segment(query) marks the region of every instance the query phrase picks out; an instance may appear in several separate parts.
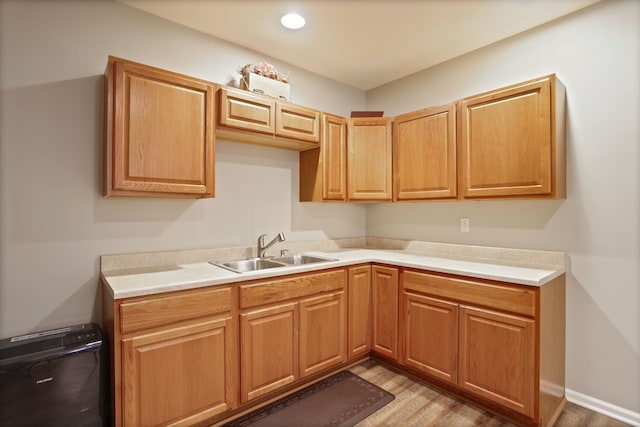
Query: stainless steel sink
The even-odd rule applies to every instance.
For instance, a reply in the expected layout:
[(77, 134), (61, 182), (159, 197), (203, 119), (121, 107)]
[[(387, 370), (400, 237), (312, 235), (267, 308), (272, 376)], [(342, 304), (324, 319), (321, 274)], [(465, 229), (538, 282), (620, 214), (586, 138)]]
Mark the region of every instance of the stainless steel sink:
[(321, 257), (312, 255), (300, 254), (294, 254), (285, 256), (273, 258), (273, 260), (279, 262), (284, 263), (290, 265), (297, 265), (317, 263), (322, 262), (337, 261), (337, 259)]
[(211, 264), (224, 268), (237, 273), (241, 273), (274, 268), (283, 267), (287, 266), (284, 263), (262, 258), (251, 258), (249, 259), (236, 260), (225, 262), (211, 262)]
[(336, 259), (304, 254), (293, 254), (274, 258), (253, 258), (220, 262), (209, 262), (212, 264), (237, 273), (242, 273), (282, 267), (292, 267), (298, 265), (310, 264), (323, 262), (338, 261)]

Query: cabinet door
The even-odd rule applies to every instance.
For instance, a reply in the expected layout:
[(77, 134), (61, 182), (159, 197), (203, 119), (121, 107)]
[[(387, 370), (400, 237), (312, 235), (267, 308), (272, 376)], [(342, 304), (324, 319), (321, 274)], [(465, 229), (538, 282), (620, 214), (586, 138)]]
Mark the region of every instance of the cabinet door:
[(457, 193), (457, 174), (455, 110), (455, 104), (450, 104), (442, 106), (430, 108), (399, 116), (394, 119), (394, 138), (393, 142), (394, 158), (394, 200), (419, 200), (449, 198), (455, 197)]
[(459, 385), (466, 390), (531, 417), (534, 415), (535, 376), (535, 325), (534, 320), (463, 306), (460, 309), (460, 350)]
[(320, 139), (320, 112), (318, 111), (287, 103), (276, 102), (275, 134), (278, 136), (301, 140), (311, 142), (319, 143)]
[(352, 358), (366, 354), (370, 351), (371, 345), (371, 266), (368, 265), (349, 268), (348, 285), (348, 358)]
[(212, 83), (154, 68), (110, 57), (107, 80), (107, 121), (105, 183), (105, 196), (172, 197), (214, 197), (214, 146), (215, 140), (214, 87)]
[(319, 149), (306, 150), (300, 153), (300, 201), (322, 201), (326, 200), (337, 201), (346, 201), (347, 197), (346, 177), (347, 163), (347, 150), (346, 146), (347, 128), (347, 122), (345, 118), (323, 113), (322, 118), (322, 131)]
[(219, 121), (220, 125), (249, 131), (270, 134), (275, 133), (275, 116), (276, 112), (275, 101), (268, 98), (252, 94), (246, 91), (237, 91), (226, 88), (220, 88), (219, 93)]
[(123, 340), (122, 345), (123, 358), (122, 369), (123, 393), (123, 422), (124, 426), (160, 425), (180, 423), (193, 424), (230, 409), (234, 393), (228, 385), (231, 375), (231, 319), (223, 318), (180, 327), (170, 328), (157, 332), (145, 333)]
[(304, 377), (345, 361), (346, 357), (346, 338), (345, 303), (344, 292), (304, 299), (299, 302), (300, 318), (300, 350), (299, 355), (300, 377)]
[(347, 150), (346, 144), (347, 126), (346, 119), (339, 117), (325, 114), (323, 117), (323, 138), (321, 144), (322, 166), (322, 195), (324, 200), (332, 200), (345, 201), (347, 196), (346, 190)]
[(297, 303), (289, 303), (241, 314), (241, 401), (245, 402), (294, 381), (298, 378), (298, 341), (297, 336), (298, 326)]
[(349, 200), (360, 201), (378, 201), (383, 200), (390, 201), (392, 197), (392, 120), (387, 118), (358, 118), (348, 120), (348, 134), (347, 138), (348, 156), (347, 170), (348, 174), (348, 192)]
[(457, 378), (458, 328), (458, 304), (409, 293), (404, 293), (406, 315), (404, 337), (405, 348), (403, 364), (413, 367), (438, 378), (456, 384)]
[(394, 268), (374, 265), (372, 268), (372, 295), (373, 317), (373, 337), (372, 350), (379, 354), (395, 360), (399, 359), (398, 358), (398, 270)]
[(461, 175), (462, 197), (469, 198), (475, 197), (552, 195), (552, 173), (555, 160), (554, 133), (552, 129), (551, 100), (551, 77), (546, 77), (541, 79), (467, 98), (461, 101)]

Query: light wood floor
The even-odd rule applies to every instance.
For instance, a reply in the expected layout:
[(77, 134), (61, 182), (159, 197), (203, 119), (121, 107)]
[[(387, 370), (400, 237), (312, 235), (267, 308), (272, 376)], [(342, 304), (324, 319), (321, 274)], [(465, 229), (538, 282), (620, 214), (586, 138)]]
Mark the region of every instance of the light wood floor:
[[(396, 399), (358, 424), (357, 427), (378, 427), (393, 426), (414, 427), (437, 426), (469, 426), (510, 427), (514, 425), (490, 413), (481, 410), (389, 370), (373, 360), (369, 360), (353, 367), (350, 371), (368, 381), (394, 394)], [(564, 410), (554, 426), (561, 427), (617, 427), (628, 426), (626, 424), (568, 402)]]

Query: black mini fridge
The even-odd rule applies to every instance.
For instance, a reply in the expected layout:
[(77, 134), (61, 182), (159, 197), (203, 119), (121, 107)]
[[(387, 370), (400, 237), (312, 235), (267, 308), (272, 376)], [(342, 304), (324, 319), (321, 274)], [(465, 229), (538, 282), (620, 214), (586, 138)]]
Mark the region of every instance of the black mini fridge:
[(103, 334), (96, 324), (82, 324), (0, 340), (0, 426), (43, 426), (52, 427), (65, 426), (96, 427), (105, 425), (106, 408), (104, 386), (105, 371)]

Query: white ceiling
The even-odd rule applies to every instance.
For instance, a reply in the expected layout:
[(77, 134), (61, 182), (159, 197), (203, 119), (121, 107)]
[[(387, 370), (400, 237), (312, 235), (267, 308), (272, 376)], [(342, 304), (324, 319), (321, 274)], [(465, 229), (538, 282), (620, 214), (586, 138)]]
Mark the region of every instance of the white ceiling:
[[(117, 0), (123, 3), (250, 49), (363, 90), (367, 90), (400, 78), (558, 18), (600, 1), (596, 0), (287, 0)], [(308, 24), (300, 30), (289, 30), (282, 27), (279, 22), (281, 15), (293, 11), (304, 15)]]

